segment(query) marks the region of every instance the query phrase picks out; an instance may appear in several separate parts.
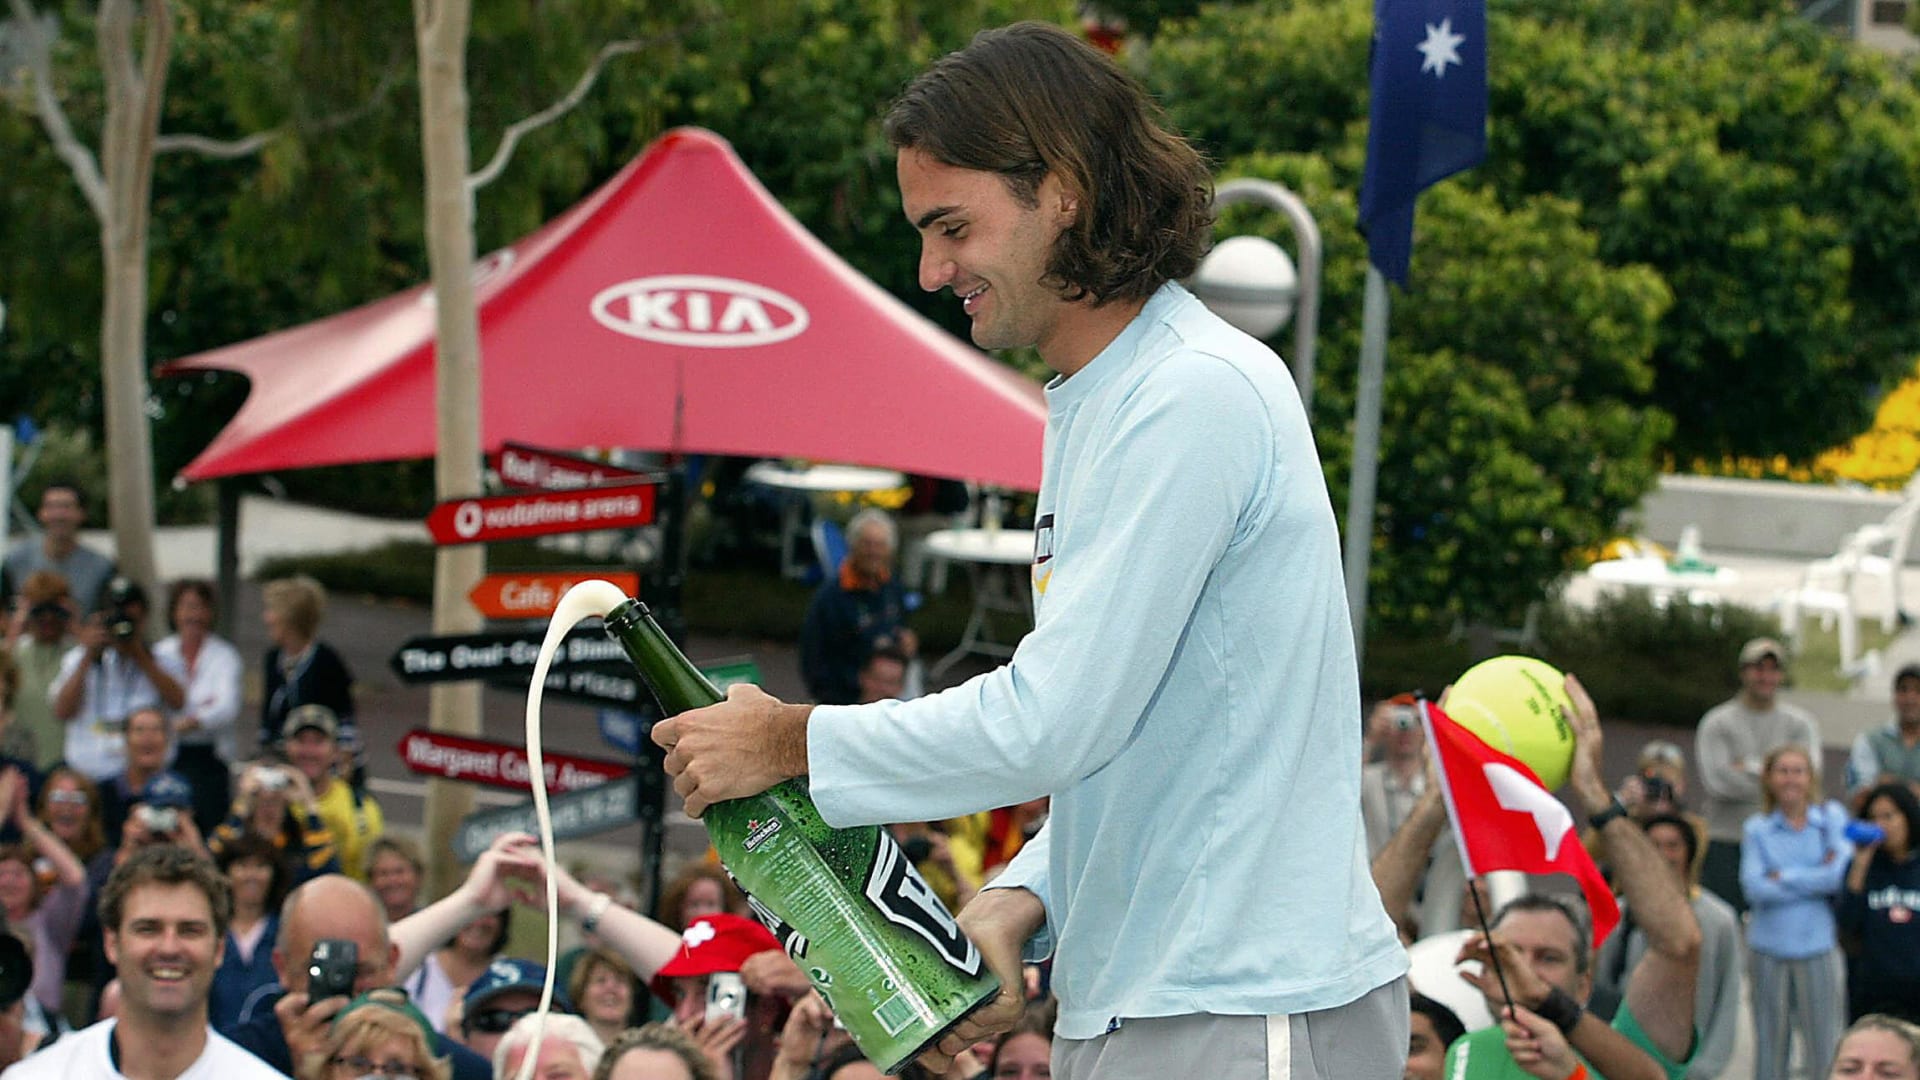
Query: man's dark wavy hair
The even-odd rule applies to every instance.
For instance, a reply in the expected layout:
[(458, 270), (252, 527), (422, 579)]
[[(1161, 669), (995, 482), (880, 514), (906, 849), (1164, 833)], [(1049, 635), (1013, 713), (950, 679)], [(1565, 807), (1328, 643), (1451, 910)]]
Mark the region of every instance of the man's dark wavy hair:
[(161, 844), (142, 848), (113, 870), (100, 894), (98, 914), (103, 928), (121, 933), (126, 898), (134, 889), (144, 885), (192, 885), (204, 893), (210, 905), (215, 939), (223, 941), (232, 919), (232, 895), (226, 879), (205, 854), (179, 845)]
[(1167, 126), (1158, 106), (1133, 79), (1100, 52), (1060, 28), (1040, 22), (1023, 22), (977, 33), (968, 46), (941, 59), (909, 85), (885, 116), (884, 131), (893, 148), (918, 150), (949, 166), (999, 173), (1017, 199), (1030, 208), (1037, 205), (1039, 184), (1053, 173), (1080, 209), (1073, 223), (1058, 238), (1044, 281), (1069, 302), (1091, 297), (1093, 303), (1147, 298), (1166, 281), (1191, 276), (1211, 241), (1212, 183), (1205, 159)]

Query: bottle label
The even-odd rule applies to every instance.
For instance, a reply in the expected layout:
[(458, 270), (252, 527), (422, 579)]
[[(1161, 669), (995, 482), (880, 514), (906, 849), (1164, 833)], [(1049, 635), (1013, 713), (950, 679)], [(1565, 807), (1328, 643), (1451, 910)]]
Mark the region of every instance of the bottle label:
[(866, 896), (888, 920), (926, 940), (948, 963), (972, 976), (980, 974), (981, 958), (976, 946), (960, 929), (943, 904), (888, 832), (882, 828), (864, 889)]

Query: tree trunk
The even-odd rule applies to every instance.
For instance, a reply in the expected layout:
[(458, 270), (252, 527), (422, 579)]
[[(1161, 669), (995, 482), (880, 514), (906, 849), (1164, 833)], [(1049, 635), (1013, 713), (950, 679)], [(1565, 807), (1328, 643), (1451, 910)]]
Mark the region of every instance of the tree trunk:
[[(420, 76), (429, 258), (437, 311), (436, 344), (437, 433), (436, 492), (441, 500), (480, 492), (480, 390), (478, 325), (471, 270), (474, 261), (473, 208), (467, 185), (469, 165), (468, 105), (464, 61), (470, 18), (470, 0), (413, 0)], [(435, 565), (433, 628), (438, 635), (479, 631), (482, 621), (466, 597), (484, 569), (484, 549), (476, 545), (438, 549)], [(470, 785), (436, 780), (429, 783), (425, 822), (431, 894), (443, 895), (461, 881), (461, 870), (448, 856), (459, 820), (473, 809)], [(481, 687), (477, 683), (435, 684), (430, 691), (429, 726), (434, 730), (473, 735), (480, 732)]]
[(98, 39), (108, 98), (102, 143), (107, 199), (101, 226), (103, 261), (102, 371), (109, 487), (108, 498), (119, 566), (124, 574), (152, 588), (158, 585), (153, 536), (155, 513), (151, 443), (146, 406), (148, 394), (145, 341), (153, 152), (170, 53), (172, 25), (168, 0), (146, 0), (142, 7), (144, 30), (142, 47), (136, 48), (134, 0), (102, 0), (98, 17)]

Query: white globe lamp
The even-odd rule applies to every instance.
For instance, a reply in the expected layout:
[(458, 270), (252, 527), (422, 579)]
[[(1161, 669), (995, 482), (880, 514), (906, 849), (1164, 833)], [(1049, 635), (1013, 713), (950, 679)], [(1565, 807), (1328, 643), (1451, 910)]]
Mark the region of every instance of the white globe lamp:
[(1263, 237), (1237, 234), (1217, 244), (1202, 262), (1189, 285), (1194, 294), (1216, 314), (1249, 335), (1264, 341), (1280, 330), (1291, 318), (1299, 291), (1299, 278), (1293, 261), (1282, 247)]

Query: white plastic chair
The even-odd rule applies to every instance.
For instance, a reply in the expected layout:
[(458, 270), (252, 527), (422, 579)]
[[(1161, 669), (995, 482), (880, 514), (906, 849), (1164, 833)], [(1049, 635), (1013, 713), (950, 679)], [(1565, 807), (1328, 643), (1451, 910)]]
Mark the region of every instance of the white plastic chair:
[(1862, 527), (1855, 535), (1861, 548), (1856, 572), (1860, 577), (1883, 580), (1885, 586), (1879, 591), (1886, 601), (1881, 615), (1882, 626), (1889, 633), (1895, 631), (1904, 616), (1900, 584), (1901, 572), (1907, 558), (1916, 522), (1920, 517), (1920, 484), (1910, 480), (1901, 503), (1883, 522)]
[(1823, 628), (1831, 629), (1837, 624), (1840, 650), (1839, 663), (1843, 673), (1855, 669), (1859, 643), (1858, 616), (1854, 606), (1852, 589), (1868, 541), (1857, 532), (1848, 536), (1837, 554), (1807, 563), (1798, 586), (1775, 597), (1784, 630), (1797, 653), (1802, 643), (1801, 616), (1810, 614), (1819, 616)]

